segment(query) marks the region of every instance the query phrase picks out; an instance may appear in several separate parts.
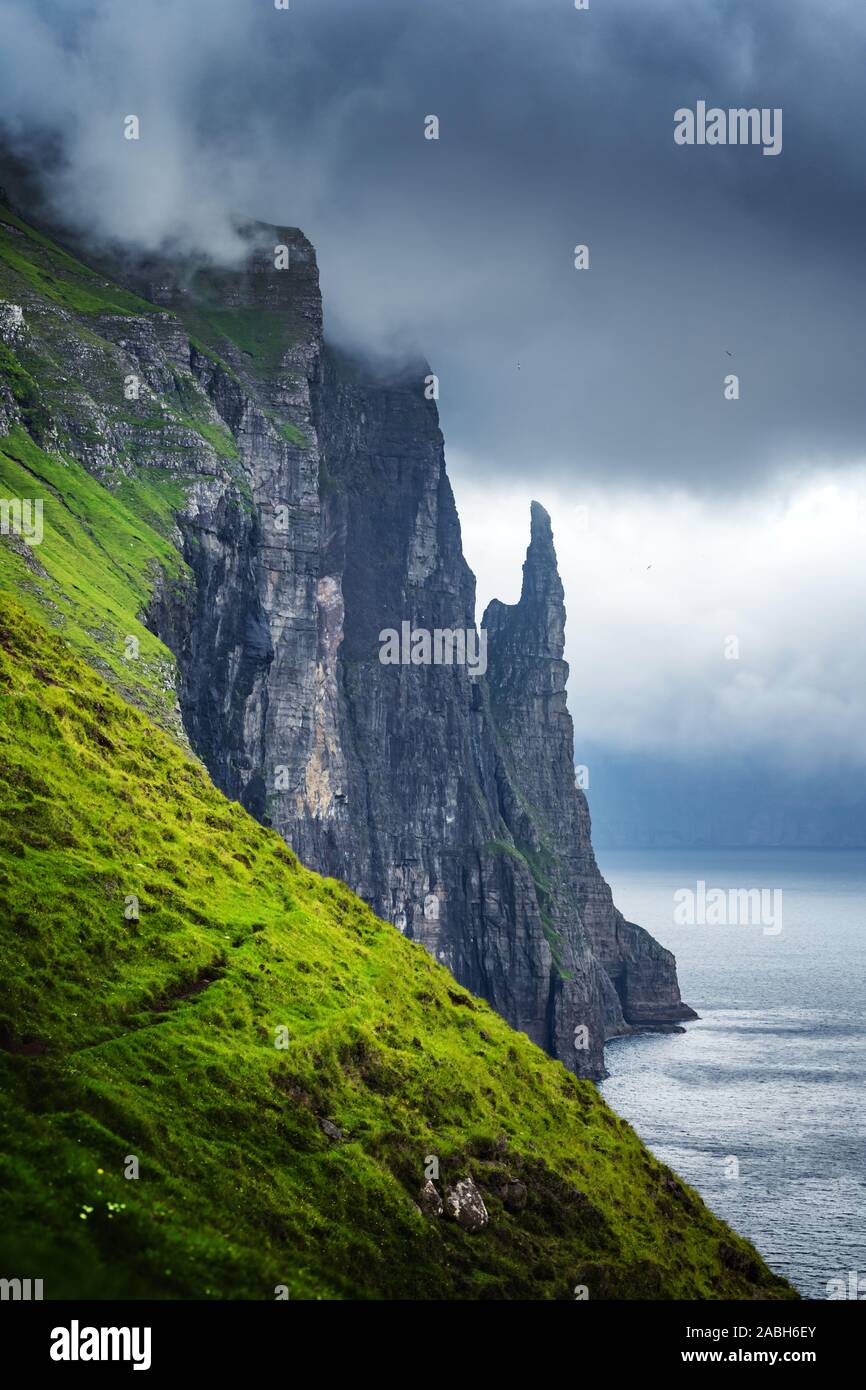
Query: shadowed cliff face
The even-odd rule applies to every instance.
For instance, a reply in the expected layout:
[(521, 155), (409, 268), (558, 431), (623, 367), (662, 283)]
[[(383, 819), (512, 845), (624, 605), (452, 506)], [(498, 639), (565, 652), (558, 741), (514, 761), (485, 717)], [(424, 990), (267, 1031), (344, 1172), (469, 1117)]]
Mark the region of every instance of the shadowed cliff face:
[[(482, 620), (489, 631), (491, 703), (499, 739), (510, 752), (510, 770), (525, 815), (511, 829), (519, 843), (526, 835), (533, 855), (541, 858), (549, 885), (548, 910), (558, 938), (587, 941), (601, 974), (600, 1001), (606, 1038), (633, 1026), (668, 1026), (696, 1015), (680, 1001), (674, 957), (641, 928), (626, 921), (613, 904), (611, 890), (599, 872), (592, 847), (589, 809), (584, 792), (575, 787), (573, 725), (566, 707), (567, 663), (563, 660), (565, 611), (549, 516), (537, 502), (532, 503), (531, 539), (524, 568), (520, 602), (512, 607), (493, 600)], [(555, 1028), (554, 1049), (562, 1056), (572, 1012), (581, 1006), (567, 991)]]
[(461, 981), (580, 1076), (602, 1076), (604, 1040), (638, 1026), (668, 1026), (693, 1015), (680, 1001), (673, 957), (617, 912), (594, 860), (586, 799), (574, 787), (573, 732), (565, 701), (564, 604), (548, 516), (534, 503), (521, 599), (514, 607), (492, 602), (481, 624), (488, 638), (486, 673), (473, 676), (466, 664), (382, 664), (380, 635), (387, 630), (475, 632), (475, 584), (464, 558), (435, 404), (425, 398), (425, 363), (383, 376), (324, 347), (315, 253), (299, 231), (249, 225), (249, 262), (236, 273), (163, 262), (110, 269), (162, 312), (101, 318), (99, 331), (118, 359), (110, 387), (133, 369), (156, 399), (172, 401), (172, 431), (118, 413), (88, 358), (75, 365), (87, 384), (88, 422), (77, 399), (61, 418), (72, 448), (93, 473), (109, 465), (144, 479), (149, 468), (183, 479), (185, 499), (175, 510), (180, 542), (193, 581), (158, 585), (147, 621), (177, 656), (183, 727), (219, 787), (281, 833), (308, 866), (344, 880), (400, 932), (421, 943)]
[[(465, 986), (485, 997), (511, 1022), (581, 1075), (603, 1075), (603, 1043), (635, 1025), (667, 1026), (694, 1015), (680, 1000), (673, 957), (618, 913), (594, 860), (586, 799), (574, 786), (572, 725), (564, 697), (568, 669), (562, 658), (565, 610), (548, 515), (536, 502), (519, 604), (491, 603), (481, 625), (488, 633), (487, 674), (471, 677), (465, 665), (381, 664), (379, 634), (386, 630), (474, 630), (474, 579), (465, 562), (434, 403), (425, 399), (423, 362), (384, 379), (323, 346), (307, 245), (298, 268), (275, 273), (260, 252), (257, 271), (235, 278), (229, 302), (288, 314), (300, 329), (265, 373), (222, 337), (218, 349), (238, 373), (238, 382), (200, 359), (198, 373), (239, 443), (255, 503), (248, 526), (232, 530), (221, 517), (218, 503), (181, 518), (198, 589), (194, 612), (159, 624), (176, 645), (184, 673), (183, 711), (189, 735), (221, 787), (275, 827), (310, 867), (343, 879), (401, 932), (423, 943)], [(275, 446), (258, 418), (261, 411), (272, 420), (301, 427), (305, 446)], [(275, 510), (288, 507), (288, 526), (277, 530)], [(160, 301), (185, 306), (161, 283)]]

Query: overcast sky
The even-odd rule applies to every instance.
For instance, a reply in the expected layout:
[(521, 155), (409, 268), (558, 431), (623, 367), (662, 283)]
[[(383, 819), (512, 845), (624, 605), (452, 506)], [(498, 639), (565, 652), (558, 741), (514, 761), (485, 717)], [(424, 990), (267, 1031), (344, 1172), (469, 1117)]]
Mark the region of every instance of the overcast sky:
[[(689, 491), (666, 494), (588, 485), (578, 493), (552, 489), (546, 494), (566, 597), (571, 711), (575, 722), (577, 758), (586, 744), (660, 757), (719, 758), (728, 768), (751, 762), (820, 778), (838, 763), (866, 766), (866, 645), (862, 637), (866, 600), (866, 468), (825, 472), (789, 485), (787, 481), (723, 501)], [(467, 467), (456, 487), (465, 547), (478, 577), (479, 612), (491, 596), (515, 603), (520, 591), (522, 554), (528, 540), (530, 486), (490, 494), (488, 487), (472, 482)]]
[[(723, 750), (730, 741), (821, 750), (829, 739), (864, 761), (861, 657), (866, 417), (863, 248), (866, 243), (866, 149), (863, 86), (866, 8), (862, 0), (599, 0), (580, 12), (570, 0), (300, 0), (279, 12), (270, 0), (58, 0), (50, 7), (0, 2), (0, 118), (3, 135), (21, 152), (50, 137), (62, 158), (47, 187), (56, 208), (83, 228), (146, 250), (168, 243), (228, 257), (234, 212), (300, 225), (318, 248), (329, 334), (385, 352), (422, 351), (441, 379), (440, 411), (471, 564), (478, 570), (480, 598), (518, 582), (532, 495), (553, 512), (569, 607), (573, 712), (620, 747), (676, 736)], [(774, 158), (753, 147), (677, 147), (673, 139), (675, 109), (708, 105), (783, 108), (783, 150)], [(718, 642), (739, 632), (742, 658), (717, 668)], [(141, 141), (123, 140), (123, 116), (140, 116)], [(506, 531), (493, 553), (488, 543), (493, 509)], [(574, 507), (590, 505), (590, 530), (574, 530)], [(575, 244), (589, 245), (590, 269), (574, 270)], [(724, 400), (724, 376), (739, 376), (740, 400)], [(439, 141), (424, 140), (426, 116), (439, 117)]]

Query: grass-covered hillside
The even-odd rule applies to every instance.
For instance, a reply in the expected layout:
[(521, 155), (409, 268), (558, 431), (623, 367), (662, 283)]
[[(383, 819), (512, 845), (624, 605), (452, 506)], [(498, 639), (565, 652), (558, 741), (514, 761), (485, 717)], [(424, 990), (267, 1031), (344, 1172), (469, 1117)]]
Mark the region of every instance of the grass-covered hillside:
[[(74, 648), (92, 662), (129, 697), (168, 723), (175, 703), (174, 659), (161, 642), (143, 625), (141, 614), (148, 601), (157, 570), (182, 582), (186, 570), (176, 548), (124, 498), (124, 488), (111, 489), (94, 479), (72, 455), (58, 455), (38, 446), (18, 422), (0, 440), (0, 496), (42, 498), (42, 540), (32, 547), (18, 537), (4, 537), (0, 544), (0, 586), (17, 594), (30, 610), (57, 625)], [(140, 479), (135, 486), (139, 497), (151, 483)]]
[[(0, 608), (0, 711), (2, 932), (0, 1262), (4, 1276), (44, 1277), (46, 1295), (272, 1298), (282, 1284), (293, 1298), (571, 1298), (582, 1283), (591, 1297), (790, 1297), (791, 1291), (668, 1170), (656, 1162), (588, 1082), (578, 1081), (464, 990), (422, 950), (381, 922), (343, 885), (305, 871), (280, 840), (222, 797), (195, 761), (77, 656), (68, 643), (7, 597)], [(446, 1214), (421, 1213), (418, 1202), (429, 1157), (438, 1158), (440, 1196), (460, 1179), (473, 1178), (490, 1215), (485, 1228), (470, 1232)]]
[[(182, 736), (176, 705), (174, 657), (141, 620), (156, 583), (184, 587), (190, 578), (175, 517), (196, 491), (218, 485), (238, 510), (250, 509), (249, 491), (236, 442), (191, 366), (197, 351), (176, 314), (145, 302), (93, 271), (0, 203), (0, 498), (42, 498), (44, 539), (32, 548), (13, 536), (0, 537), (0, 585), (16, 593), (30, 610), (55, 628), (114, 685), (161, 723)], [(211, 353), (206, 362), (216, 371), (225, 366)], [(130, 661), (130, 637), (138, 644), (135, 659)]]

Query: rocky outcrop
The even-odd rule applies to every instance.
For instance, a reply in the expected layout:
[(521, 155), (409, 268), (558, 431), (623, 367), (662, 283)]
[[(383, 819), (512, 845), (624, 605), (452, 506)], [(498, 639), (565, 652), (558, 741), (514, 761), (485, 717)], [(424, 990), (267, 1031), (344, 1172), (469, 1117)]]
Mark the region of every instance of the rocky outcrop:
[(424, 1216), (437, 1217), (442, 1215), (444, 1210), (444, 1204), (432, 1180), (427, 1179), (418, 1196), (418, 1209)]
[(445, 1215), (456, 1222), (470, 1233), (478, 1232), (488, 1224), (489, 1216), (481, 1195), (472, 1179), (466, 1178), (459, 1181), (447, 1190), (444, 1207)]
[[(100, 347), (83, 348), (58, 306), (24, 303), (46, 345), (77, 378), (57, 381), (46, 407), (67, 448), (100, 478), (127, 475), (182, 478), (185, 501), (176, 508), (176, 536), (192, 578), (157, 583), (147, 620), (178, 658), (180, 708), (187, 736), (220, 788), (279, 831), (309, 867), (343, 879), (401, 932), (424, 945), (466, 987), (581, 1076), (602, 1076), (604, 1041), (636, 1027), (667, 1027), (693, 1014), (680, 1000), (673, 957), (617, 911), (593, 856), (587, 800), (574, 786), (572, 724), (566, 708), (565, 611), (548, 516), (534, 503), (521, 599), (515, 606), (492, 603), (484, 617), (488, 666), (380, 661), (381, 633), (388, 630), (475, 632), (475, 581), (465, 561), (435, 405), (425, 390), (428, 366), (420, 361), (383, 375), (324, 345), (315, 256), (298, 230), (245, 225), (249, 254), (235, 271), (165, 262), (111, 266), (113, 277), (160, 307), (157, 313), (107, 311), (96, 320)], [(141, 381), (141, 399), (118, 408), (118, 384), (131, 375)], [(455, 1001), (472, 1009), (472, 998), (455, 987)]]
[[(592, 846), (589, 808), (584, 792), (575, 786), (573, 725), (566, 707), (567, 664), (563, 661), (565, 612), (549, 517), (539, 503), (532, 503), (531, 540), (524, 568), (520, 602), (510, 607), (493, 600), (482, 619), (489, 632), (491, 706), (500, 740), (507, 752), (508, 770), (519, 797), (508, 802), (509, 826), (516, 843), (525, 845), (528, 858), (539, 865), (539, 886), (554, 939), (561, 944), (576, 936), (575, 923), (579, 921), (604, 977), (600, 999), (606, 1038), (635, 1025), (672, 1025), (696, 1015), (680, 1001), (674, 957), (641, 928), (626, 921), (614, 906), (610, 888), (599, 872)], [(574, 1010), (568, 1007), (566, 1028), (556, 1028), (557, 1047), (563, 1047)]]

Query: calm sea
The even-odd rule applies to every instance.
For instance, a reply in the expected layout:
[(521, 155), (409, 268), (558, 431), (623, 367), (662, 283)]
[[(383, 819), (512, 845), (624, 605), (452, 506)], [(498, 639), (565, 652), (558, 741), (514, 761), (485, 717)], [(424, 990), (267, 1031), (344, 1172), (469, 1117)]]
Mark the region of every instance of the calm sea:
[[(605, 1051), (609, 1077), (601, 1087), (609, 1104), (632, 1124), (653, 1152), (700, 1192), (710, 1207), (757, 1246), (769, 1265), (794, 1283), (804, 1296), (826, 1299), (828, 1281), (856, 1272), (866, 1298), (866, 851), (608, 851), (598, 856), (619, 908), (676, 954), (682, 997), (701, 1014), (683, 1035), (649, 1035), (612, 1042)], [(782, 932), (765, 935), (760, 925), (674, 925), (674, 893), (701, 881), (710, 889), (782, 889)]]

